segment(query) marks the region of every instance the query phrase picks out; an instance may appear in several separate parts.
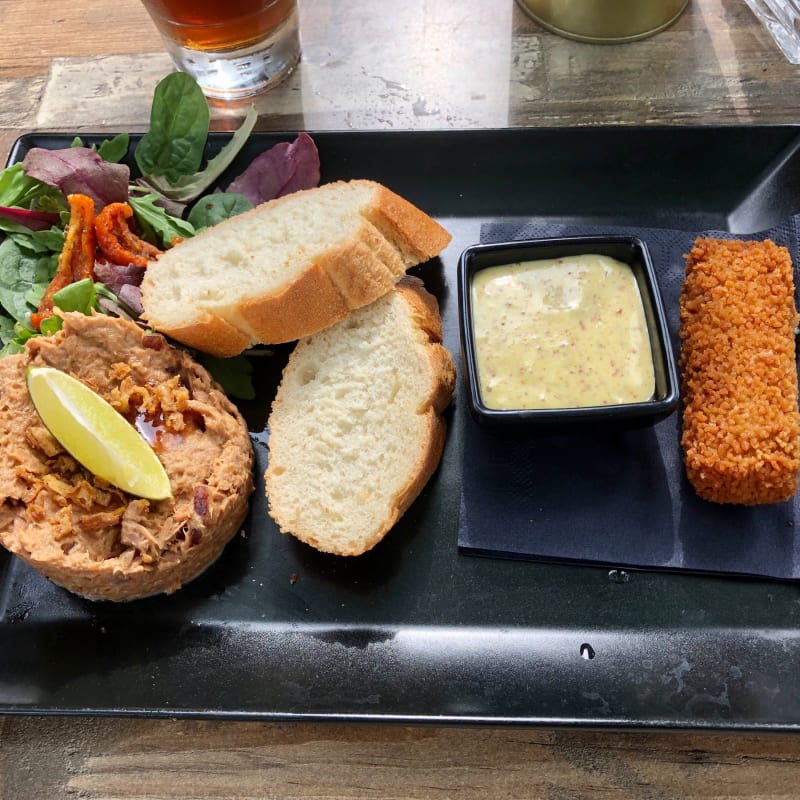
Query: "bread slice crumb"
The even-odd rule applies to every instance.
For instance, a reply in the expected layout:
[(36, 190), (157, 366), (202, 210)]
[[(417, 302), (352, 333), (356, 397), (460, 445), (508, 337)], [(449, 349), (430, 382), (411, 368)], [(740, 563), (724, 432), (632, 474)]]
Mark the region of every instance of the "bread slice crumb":
[(221, 357), (234, 356), (252, 345), (286, 343), (318, 332), (389, 292), (406, 270), (439, 254), (452, 238), (441, 225), (411, 203), (374, 181), (362, 180), (334, 182), (278, 198), (206, 230), (164, 253), (148, 267), (141, 287), (144, 317), (153, 328), (191, 347)]
[(359, 555), (376, 546), (417, 497), (439, 464), (445, 440), (445, 422), (441, 414), (452, 400), (456, 370), (449, 352), (441, 344), (441, 320), (436, 301), (416, 278), (404, 277), (393, 291), (326, 330), (300, 341), (287, 363), (269, 419), (269, 458), (265, 481), (270, 513), (280, 528), (321, 551), (341, 555)]

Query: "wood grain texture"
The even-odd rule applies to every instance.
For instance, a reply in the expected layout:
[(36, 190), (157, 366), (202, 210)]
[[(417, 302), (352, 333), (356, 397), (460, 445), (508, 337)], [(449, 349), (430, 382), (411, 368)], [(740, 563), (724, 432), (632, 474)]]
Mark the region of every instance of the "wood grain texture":
[[(469, 3), (417, 0), (391, 6), (354, 0), (300, 0), (303, 61), (287, 83), (255, 100), (261, 129), (358, 129), (651, 124), (793, 122), (800, 118), (800, 93), (786, 90), (797, 81), (798, 68), (788, 62), (743, 0), (692, 0), (684, 14), (664, 33), (625, 46), (576, 43), (544, 31), (511, 0), (479, 0)], [(139, 0), (97, 0), (91, 3), (49, 2), (33, 13), (29, 0), (2, 0), (3, 24), (0, 45), (0, 146), (5, 153), (21, 130), (132, 130), (146, 127), (153, 86), (169, 65), (157, 33)], [(241, 109), (216, 107), (216, 124), (224, 129)]]
[[(5, 800), (92, 800), (334, 798), (545, 798), (549, 800), (707, 798), (775, 800), (800, 796), (800, 739), (790, 736), (564, 730), (417, 728), (120, 718), (10, 716), (0, 719), (0, 796)], [(623, 46), (584, 45), (546, 33), (509, 0), (475, 0), (469, 4), (444, 0), (414, 0), (393, 4), (345, 0), (300, 0), (303, 62), (288, 82), (256, 101), (260, 130), (691, 124), (794, 123), (800, 119), (799, 68), (788, 63), (743, 0), (693, 0), (673, 27), (651, 39)], [(139, 0), (48, 1), (0, 0), (0, 152), (5, 156), (18, 136), (30, 130), (77, 131), (144, 130), (154, 84), (169, 66), (159, 39)], [(215, 107), (213, 124), (222, 130), (234, 125), (242, 109)]]
[(600, 797), (610, 800), (677, 800), (681, 798), (724, 798), (728, 800), (796, 798), (800, 761), (800, 742), (798, 738), (660, 733), (607, 733), (559, 730), (424, 728), (127, 719), (43, 718), (8, 718), (0, 720), (0, 786), (4, 800), (49, 800), (60, 797), (87, 800), (189, 800), (254, 800), (258, 798), (309, 798), (332, 800), (391, 798), (413, 800), (542, 798), (561, 800)]

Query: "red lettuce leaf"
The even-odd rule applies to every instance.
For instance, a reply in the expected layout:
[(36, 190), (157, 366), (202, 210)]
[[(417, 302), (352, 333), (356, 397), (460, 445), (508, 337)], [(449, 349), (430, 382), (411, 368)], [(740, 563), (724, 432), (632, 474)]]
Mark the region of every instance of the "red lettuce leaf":
[(126, 304), (126, 306), (140, 315), (144, 313), (144, 310), (141, 299), (141, 290), (139, 286), (132, 284), (126, 284), (121, 286), (118, 295), (121, 301)]
[(292, 143), (285, 142), (279, 143), (255, 158), (242, 174), (232, 181), (227, 188), (226, 192), (244, 195), (254, 206), (283, 195), (317, 186), (320, 180), (320, 163), (317, 148), (312, 138), (307, 133), (300, 133)]
[(49, 150), (42, 148), (32, 148), (26, 155), (22, 163), (22, 169), (28, 176), (58, 188), (66, 195), (76, 193), (88, 195), (93, 199), (98, 213), (107, 203), (127, 201), (130, 170), (127, 165), (107, 162), (91, 149), (82, 147), (71, 147), (54, 150)]
[(60, 224), (60, 215), (56, 212), (38, 211), (15, 207), (0, 206), (0, 216), (24, 226), (34, 231), (49, 230), (52, 226)]
[(101, 282), (118, 296), (123, 286), (128, 285), (138, 286), (143, 279), (145, 268), (134, 264), (122, 265), (98, 259), (95, 263), (94, 269), (95, 279)]

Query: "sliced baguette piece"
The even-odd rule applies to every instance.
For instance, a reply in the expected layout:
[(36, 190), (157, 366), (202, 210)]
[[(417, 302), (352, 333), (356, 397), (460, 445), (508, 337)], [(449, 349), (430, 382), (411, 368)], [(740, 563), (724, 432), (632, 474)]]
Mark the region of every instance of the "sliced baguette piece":
[(269, 419), (269, 456), (265, 483), (270, 513), (280, 529), (324, 552), (355, 557), (371, 549), (386, 535), (419, 494), (439, 464), (447, 427), (441, 414), (452, 400), (455, 378), (453, 359), (441, 343), (442, 329), (437, 301), (416, 277), (406, 276), (386, 295), (324, 331), (300, 341), (287, 362)]
[(427, 214), (380, 184), (368, 180), (339, 181), (279, 198), (206, 230), (168, 251), (148, 266), (141, 289), (145, 320), (155, 329), (201, 351), (222, 357), (233, 356), (252, 345), (288, 342), (322, 330), (390, 291), (407, 269), (439, 254), (451, 240), (450, 234)]

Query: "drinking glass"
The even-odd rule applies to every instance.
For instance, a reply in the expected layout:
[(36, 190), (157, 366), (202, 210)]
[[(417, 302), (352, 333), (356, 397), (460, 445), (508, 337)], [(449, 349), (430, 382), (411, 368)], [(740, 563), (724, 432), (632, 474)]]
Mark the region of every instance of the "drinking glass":
[(282, 81), (295, 67), (300, 56), (297, 5), (297, 0), (142, 0), (162, 37), (167, 50), (178, 69), (192, 75), (209, 98), (233, 100), (257, 94)]
[(747, 4), (768, 31), (789, 62), (795, 64), (800, 64), (800, 2), (796, 0), (746, 0)]

